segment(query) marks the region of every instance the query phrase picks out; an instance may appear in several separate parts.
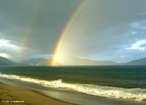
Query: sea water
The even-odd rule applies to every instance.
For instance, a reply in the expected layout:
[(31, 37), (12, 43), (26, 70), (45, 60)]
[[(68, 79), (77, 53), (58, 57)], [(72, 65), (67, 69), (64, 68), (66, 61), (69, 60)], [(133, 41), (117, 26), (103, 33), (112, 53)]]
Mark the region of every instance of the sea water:
[(146, 66), (78, 66), (58, 67), (47, 67), (27, 66), (1, 66), (0, 69), (0, 77), (9, 79), (13, 79), (22, 81), (29, 82), (41, 85), (45, 87), (58, 88), (69, 90), (73, 90), (75, 91), (84, 93), (97, 96), (109, 97), (113, 98), (128, 99), (138, 101), (142, 101), (146, 99)]

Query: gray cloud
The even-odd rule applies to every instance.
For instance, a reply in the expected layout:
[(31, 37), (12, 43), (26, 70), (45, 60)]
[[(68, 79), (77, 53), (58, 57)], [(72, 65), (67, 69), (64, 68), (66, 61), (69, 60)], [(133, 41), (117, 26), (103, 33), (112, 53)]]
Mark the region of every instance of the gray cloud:
[[(68, 19), (69, 16), (79, 2), (78, 0), (73, 0), (75, 1), (69, 0), (60, 0), (62, 1), (54, 0), (15, 0), (11, 1), (7, 0), (1, 0), (0, 3), (0, 18), (1, 22), (0, 27), (0, 32), (4, 34), (3, 37), (10, 40), (14, 41), (19, 44), (23, 43), (24, 38), (25, 40), (26, 35), (31, 28), (32, 32), (32, 33), (29, 45), (29, 47), (40, 50), (40, 49), (45, 52), (48, 51), (48, 53), (49, 53), (53, 52), (51, 51), (58, 38), (61, 33), (62, 29), (63, 28), (65, 23)], [(39, 44), (43, 42), (43, 46), (42, 44)]]
[[(120, 62), (128, 61), (132, 59), (146, 57), (146, 50), (140, 52), (136, 50), (128, 50), (125, 48), (130, 48), (132, 45), (134, 43), (141, 40), (146, 39), (145, 33), (146, 25), (146, 8), (145, 3), (146, 5), (146, 0), (86, 0), (88, 1), (82, 9), (81, 11), (75, 19), (72, 25), (68, 31), (63, 43), (64, 43), (63, 47), (72, 55), (76, 56), (92, 58), (93, 59), (105, 59), (112, 60)], [(57, 41), (63, 29), (63, 28), (72, 12), (75, 10), (80, 1), (81, 0), (0, 0), (0, 39), (4, 39), (9, 40), (14, 44), (18, 46), (23, 47), (27, 34), (31, 31), (31, 37), (27, 39), (28, 43), (26, 47), (30, 49), (25, 56), (28, 58), (34, 54), (40, 57), (40, 55), (44, 56), (50, 56)], [(145, 48), (145, 45), (141, 46)], [(3, 53), (2, 49), (0, 53)]]
[[(131, 1), (131, 0), (92, 0), (92, 3), (90, 0), (88, 3), (84, 8), (81, 13), (77, 18), (73, 25), (70, 29), (67, 34), (68, 38), (66, 38), (66, 44), (64, 44), (65, 49), (67, 49), (71, 48), (70, 53), (72, 53), (72, 55), (87, 57), (95, 59), (110, 59), (115, 61), (115, 58), (120, 61), (124, 58), (125, 59), (121, 61), (126, 61), (133, 59), (140, 57), (140, 58), (145, 57), (146, 52), (145, 51), (141, 52), (137, 51), (128, 51), (124, 49), (130, 46), (137, 41), (142, 40), (146, 38), (145, 34), (146, 34), (145, 30), (146, 24), (145, 26), (146, 9), (145, 5), (146, 1), (144, 0), (139, 1), (135, 0)], [(125, 56), (121, 58), (120, 57), (120, 56)]]

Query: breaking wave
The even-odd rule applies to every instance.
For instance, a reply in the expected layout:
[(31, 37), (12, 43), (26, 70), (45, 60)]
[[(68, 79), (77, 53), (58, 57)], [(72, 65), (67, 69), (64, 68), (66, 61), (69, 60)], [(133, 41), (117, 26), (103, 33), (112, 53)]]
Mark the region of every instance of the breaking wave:
[(98, 96), (108, 97), (113, 98), (128, 99), (137, 101), (141, 101), (139, 102), (146, 100), (146, 89), (136, 88), (129, 89), (127, 88), (110, 87), (106, 86), (102, 86), (87, 84), (74, 84), (62, 82), (62, 80), (61, 79), (57, 80), (49, 81), (37, 79), (21, 76), (15, 75), (9, 75), (0, 73), (0, 77), (10, 79), (20, 80), (23, 81), (37, 84), (47, 87), (56, 88), (60, 88), (65, 89), (72, 90), (88, 94)]

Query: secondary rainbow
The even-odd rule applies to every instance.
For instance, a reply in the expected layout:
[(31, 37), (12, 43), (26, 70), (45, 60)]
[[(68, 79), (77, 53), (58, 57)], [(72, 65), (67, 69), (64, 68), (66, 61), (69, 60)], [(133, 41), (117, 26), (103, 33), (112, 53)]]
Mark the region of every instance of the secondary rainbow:
[(53, 51), (53, 56), (51, 62), (49, 62), (49, 65), (54, 66), (58, 65), (57, 64), (56, 62), (58, 62), (56, 60), (58, 56), (58, 54), (59, 54), (61, 50), (62, 42), (63, 42), (65, 37), (66, 37), (67, 33), (74, 22), (80, 13), (83, 8), (87, 2), (87, 0), (81, 0), (77, 7), (71, 14), (63, 29), (63, 30), (57, 42)]
[(28, 27), (28, 29), (25, 34), (25, 36), (22, 42), (22, 46), (21, 44), (22, 48), (20, 51), (20, 59), (19, 60), (20, 62), (24, 60), (23, 59), (28, 51), (29, 50), (28, 47), (30, 43), (30, 40), (34, 31), (36, 27), (37, 23), (42, 15), (43, 15), (43, 10), (44, 12), (46, 5), (47, 7), (46, 3), (47, 5), (47, 1), (41, 2), (43, 1), (38, 1), (37, 4), (38, 2), (38, 7), (36, 7), (36, 11), (35, 9), (34, 13), (30, 19), (32, 19), (29, 21), (31, 21)]

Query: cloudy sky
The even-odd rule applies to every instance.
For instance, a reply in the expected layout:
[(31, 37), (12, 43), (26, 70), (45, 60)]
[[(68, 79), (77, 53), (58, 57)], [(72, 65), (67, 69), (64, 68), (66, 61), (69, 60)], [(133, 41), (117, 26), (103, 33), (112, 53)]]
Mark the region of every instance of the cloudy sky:
[[(91, 59), (98, 60), (111, 60), (117, 62), (127, 62), (134, 59), (137, 59), (146, 57), (146, 5), (146, 0), (87, 0), (85, 4), (75, 18), (67, 33), (63, 43), (66, 49), (66, 53), (69, 53), (74, 56), (78, 57)], [(57, 41), (63, 30), (65, 25), (68, 21), (73, 11), (75, 11), (77, 7), (81, 1), (79, 0), (0, 0), (0, 55), (11, 59), (17, 61), (30, 58), (35, 58), (42, 57), (49, 58), (53, 55), (53, 50)]]

